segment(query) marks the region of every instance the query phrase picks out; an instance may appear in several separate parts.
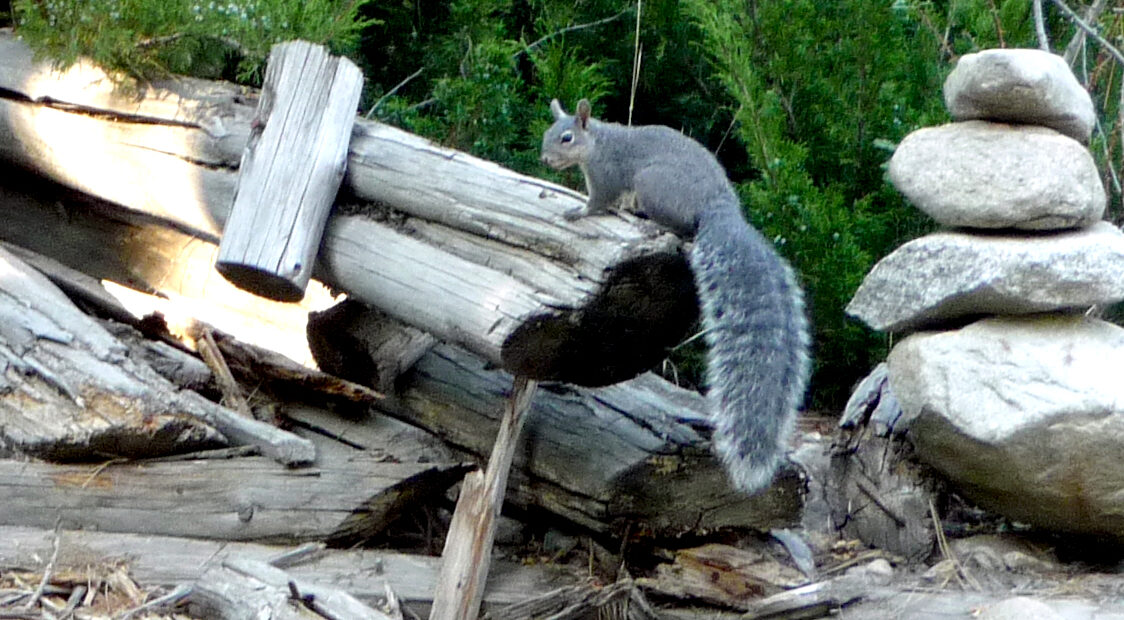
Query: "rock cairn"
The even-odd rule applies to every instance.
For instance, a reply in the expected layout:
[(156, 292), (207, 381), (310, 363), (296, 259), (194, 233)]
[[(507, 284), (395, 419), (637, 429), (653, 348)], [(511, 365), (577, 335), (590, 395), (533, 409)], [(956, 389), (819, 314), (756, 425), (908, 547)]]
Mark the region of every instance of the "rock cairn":
[(913, 332), (895, 346), (888, 357), (889, 387), (900, 403), (907, 434), (921, 459), (944, 475), (963, 494), (984, 507), (1016, 520), (1055, 530), (1124, 537), (1124, 329), (1085, 314), (1089, 308), (1124, 300), (1124, 233), (1102, 219), (1106, 198), (1094, 161), (1085, 147), (1096, 119), (1090, 98), (1061, 58), (1039, 50), (993, 50), (963, 56), (944, 84), (945, 102), (955, 122), (914, 132), (902, 141), (890, 162), (890, 179), (909, 201), (948, 229), (909, 242), (876, 264), (846, 309), (878, 331)]

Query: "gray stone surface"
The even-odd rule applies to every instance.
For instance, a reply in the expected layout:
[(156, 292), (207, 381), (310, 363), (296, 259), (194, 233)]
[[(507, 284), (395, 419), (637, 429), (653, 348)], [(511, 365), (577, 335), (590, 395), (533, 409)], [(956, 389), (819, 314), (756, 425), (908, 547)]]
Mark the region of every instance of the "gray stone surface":
[(889, 175), (894, 185), (913, 204), (941, 224), (957, 227), (1051, 230), (1086, 226), (1102, 218), (1106, 201), (1105, 192), (1094, 161), (1085, 147), (1071, 138), (1044, 127), (1018, 126), (982, 121), (970, 121), (922, 129), (908, 135), (899, 145), (890, 162)]
[(845, 310), (878, 331), (908, 331), (966, 316), (1000, 314), (1024, 314), (1113, 303), (1124, 299), (1124, 233), (1107, 222), (1101, 222), (1087, 229), (1031, 236), (1016, 234), (976, 235), (952, 231), (936, 233), (910, 241), (881, 260), (866, 277)]
[(917, 333), (905, 339), (892, 350), (888, 360), (890, 385), (902, 406), (909, 436), (919, 458), (944, 475), (959, 492), (980, 506), (1014, 520), (1057, 531), (1124, 537), (1124, 383), (1119, 372), (1124, 366), (1124, 329), (1106, 322), (1082, 317), (1048, 316), (988, 318), (956, 331)]
[(1087, 143), (1095, 123), (1095, 113), (1090, 96), (1077, 80), (1070, 68), (1060, 56), (1036, 49), (994, 49), (962, 56), (944, 83), (944, 97), (946, 106), (955, 120), (979, 119), (1050, 127), (1083, 143)]

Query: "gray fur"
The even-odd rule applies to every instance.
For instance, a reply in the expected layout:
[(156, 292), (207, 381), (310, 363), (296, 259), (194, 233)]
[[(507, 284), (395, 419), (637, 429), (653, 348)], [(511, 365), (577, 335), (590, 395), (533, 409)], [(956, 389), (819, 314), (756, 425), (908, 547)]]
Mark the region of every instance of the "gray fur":
[(809, 372), (808, 333), (802, 293), (788, 265), (769, 242), (743, 219), (739, 201), (720, 164), (700, 143), (664, 126), (626, 127), (591, 119), (588, 100), (581, 100), (574, 116), (567, 115), (556, 100), (550, 106), (556, 122), (543, 134), (542, 161), (558, 170), (578, 164), (585, 175), (589, 198), (586, 209), (566, 217), (601, 213), (625, 197), (635, 194), (637, 211), (695, 242), (688, 258), (696, 280), (708, 350), (707, 366), (708, 400), (716, 430), (715, 447), (736, 487), (751, 494), (768, 487), (783, 457), (806, 386)]

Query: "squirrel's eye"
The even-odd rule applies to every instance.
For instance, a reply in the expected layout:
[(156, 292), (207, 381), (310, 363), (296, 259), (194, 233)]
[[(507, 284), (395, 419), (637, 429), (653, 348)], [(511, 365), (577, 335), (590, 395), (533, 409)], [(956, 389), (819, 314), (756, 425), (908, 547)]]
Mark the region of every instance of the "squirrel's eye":
[(573, 139), (573, 133), (570, 131), (566, 131), (561, 134), (560, 139), (561, 143), (570, 143)]

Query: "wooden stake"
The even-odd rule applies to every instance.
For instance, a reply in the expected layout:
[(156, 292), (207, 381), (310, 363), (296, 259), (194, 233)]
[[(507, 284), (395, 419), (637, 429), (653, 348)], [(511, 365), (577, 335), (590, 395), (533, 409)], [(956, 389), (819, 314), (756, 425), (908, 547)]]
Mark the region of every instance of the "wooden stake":
[(512, 393), (507, 405), (486, 471), (483, 475), (479, 470), (470, 473), (465, 477), (442, 554), (442, 564), (429, 620), (472, 620), (478, 617), (490, 563), (497, 518), (501, 509), (516, 444), (537, 383), (523, 376), (515, 376)]

